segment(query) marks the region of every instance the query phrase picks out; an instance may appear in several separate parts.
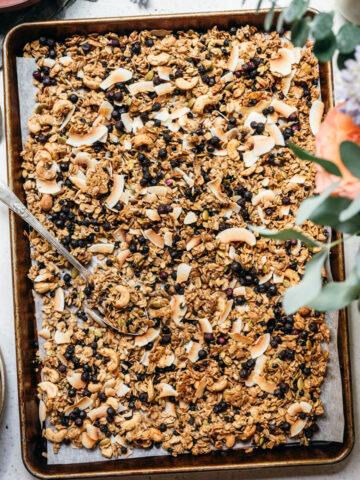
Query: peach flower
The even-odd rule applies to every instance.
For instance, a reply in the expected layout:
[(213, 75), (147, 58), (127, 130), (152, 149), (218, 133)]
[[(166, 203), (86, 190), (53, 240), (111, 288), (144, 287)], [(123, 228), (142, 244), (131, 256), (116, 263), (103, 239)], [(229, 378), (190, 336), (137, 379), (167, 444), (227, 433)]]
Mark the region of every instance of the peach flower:
[[(360, 193), (360, 180), (355, 177), (344, 165), (341, 160), (340, 153), (340, 145), (343, 141), (348, 140), (354, 142), (360, 146), (360, 127), (355, 124), (350, 116), (339, 111), (340, 104), (330, 110), (326, 116), (315, 138), (315, 144), (316, 156), (331, 161), (338, 167), (342, 174), (342, 178), (340, 184), (332, 194), (332, 196), (337, 196), (346, 197), (353, 201)], [(316, 189), (317, 193), (321, 193), (334, 183), (339, 181), (339, 177), (331, 174), (326, 171), (317, 164), (316, 185)]]

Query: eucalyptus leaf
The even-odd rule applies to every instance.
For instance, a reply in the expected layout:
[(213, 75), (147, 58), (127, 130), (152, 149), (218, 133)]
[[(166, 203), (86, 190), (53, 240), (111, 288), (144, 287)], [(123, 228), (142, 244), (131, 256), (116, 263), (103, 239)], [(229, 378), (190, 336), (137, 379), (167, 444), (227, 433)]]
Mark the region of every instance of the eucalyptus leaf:
[(291, 30), (291, 40), (295, 47), (300, 47), (304, 46), (307, 40), (309, 31), (309, 20), (306, 18), (301, 18), (293, 23)]
[(286, 291), (282, 302), (284, 310), (286, 314), (293, 314), (303, 306), (306, 305), (314, 299), (318, 295), (321, 290), (322, 282), (322, 268), (327, 256), (328, 252), (327, 250), (322, 250), (312, 257), (312, 258), (306, 265), (305, 274), (300, 283), (292, 287)]
[(310, 30), (312, 35), (315, 40), (321, 40), (329, 34), (332, 30), (334, 16), (334, 12), (320, 12), (314, 17), (312, 21)]
[(284, 9), (284, 19), (286, 23), (291, 23), (298, 19), (302, 18), (303, 14), (304, 15), (308, 8), (309, 4), (309, 0), (292, 0), (288, 7)]
[(345, 63), (347, 60), (356, 58), (355, 57), (355, 50), (352, 51), (352, 52), (345, 54), (339, 52), (337, 58), (337, 65), (340, 70), (346, 68)]
[(359, 249), (355, 257), (355, 266), (357, 277), (360, 278), (360, 249)]
[(277, 21), (276, 27), (276, 31), (280, 33), (283, 27), (284, 19), (284, 14), (283, 10), (282, 10), (279, 15)]
[(280, 231), (276, 231), (268, 229), (262, 227), (248, 226), (251, 230), (258, 233), (262, 236), (266, 238), (281, 240), (286, 241), (284, 240), (289, 240), (294, 239), (298, 240), (310, 247), (314, 247), (323, 246), (323, 244), (312, 239), (308, 237), (300, 232), (293, 229), (287, 229)]
[(343, 164), (347, 167), (350, 172), (358, 178), (360, 178), (360, 147), (356, 143), (349, 141), (345, 141), (340, 144), (340, 153)]
[(310, 218), (313, 213), (331, 194), (338, 186), (339, 182), (337, 182), (329, 187), (320, 195), (306, 199), (301, 203), (297, 213), (296, 220), (296, 225), (300, 225), (306, 220)]
[(257, 7), (256, 6), (256, 11), (258, 11), (261, 7), (263, 0), (258, 0)]
[(341, 53), (347, 54), (353, 51), (360, 42), (360, 28), (354, 24), (350, 23), (345, 23), (340, 29), (337, 35), (337, 47)]
[(341, 212), (349, 206), (351, 202), (349, 199), (341, 197), (330, 197), (318, 206), (308, 219), (319, 225), (325, 225), (330, 226), (334, 229), (344, 233), (355, 234), (360, 232), (360, 216), (355, 216), (346, 221), (341, 221), (339, 218)]
[(355, 269), (353, 269), (350, 273), (347, 279), (343, 282), (331, 282), (325, 285), (317, 295), (314, 298), (305, 304), (310, 308), (321, 311), (327, 311), (338, 310), (345, 307), (360, 296), (360, 281), (356, 274)]
[(307, 152), (294, 144), (290, 142), (287, 142), (287, 146), (292, 150), (295, 155), (301, 159), (313, 162), (318, 164), (327, 171), (327, 172), (337, 176), (341, 176), (341, 172), (335, 164), (327, 160), (319, 158)]
[(327, 62), (331, 60), (333, 56), (337, 46), (336, 39), (335, 35), (331, 32), (327, 36), (320, 40), (316, 40), (314, 46), (314, 53), (318, 60), (322, 62)]
[(272, 2), (271, 8), (269, 10), (266, 15), (264, 23), (264, 27), (265, 31), (269, 31), (271, 28), (274, 16), (275, 2)]
[(360, 211), (360, 195), (358, 195), (350, 204), (347, 208), (342, 211), (339, 216), (339, 220), (343, 222), (348, 220), (359, 213)]

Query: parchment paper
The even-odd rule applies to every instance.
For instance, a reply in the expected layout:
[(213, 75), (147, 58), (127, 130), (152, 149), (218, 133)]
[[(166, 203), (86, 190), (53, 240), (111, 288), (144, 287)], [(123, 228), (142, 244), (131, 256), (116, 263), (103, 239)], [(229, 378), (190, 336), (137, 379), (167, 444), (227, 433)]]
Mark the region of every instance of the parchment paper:
[[(331, 338), (329, 345), (324, 344), (323, 348), (329, 350), (329, 357), (326, 376), (322, 385), (321, 399), (326, 413), (317, 421), (320, 428), (318, 433), (314, 435), (313, 442), (342, 442), (344, 433), (343, 401), (340, 369), (337, 344), (338, 324), (338, 312), (326, 312), (325, 321), (330, 330)], [(28, 135), (27, 122), (28, 118), (32, 115), (36, 106), (35, 98), (36, 88), (32, 82), (32, 73), (36, 68), (35, 60), (19, 57), (17, 63), (18, 92), (19, 96), (22, 140), (24, 144)], [(52, 443), (48, 441), (48, 464), (65, 464), (94, 462), (107, 460), (101, 454), (99, 448), (93, 451), (84, 449), (75, 449), (70, 446), (62, 445), (58, 454), (53, 453)], [(168, 455), (167, 451), (155, 447), (149, 450), (134, 449), (131, 458)], [(42, 304), (40, 296), (35, 295), (35, 306), (38, 332), (41, 328), (42, 322)], [(238, 443), (235, 448), (248, 448), (250, 443)], [(41, 350), (44, 341), (40, 336), (38, 340)], [(290, 440), (286, 443), (293, 445), (299, 442)], [(329, 267), (329, 262), (327, 262), (328, 275), (332, 276)], [(125, 457), (121, 457), (117, 460), (121, 461)]]

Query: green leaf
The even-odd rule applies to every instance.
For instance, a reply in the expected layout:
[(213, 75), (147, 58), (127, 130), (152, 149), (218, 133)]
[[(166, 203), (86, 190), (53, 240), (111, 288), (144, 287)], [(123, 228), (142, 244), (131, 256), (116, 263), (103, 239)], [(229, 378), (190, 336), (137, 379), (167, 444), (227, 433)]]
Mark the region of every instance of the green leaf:
[(337, 58), (337, 65), (340, 70), (341, 70), (347, 67), (345, 67), (345, 62), (349, 59), (354, 59), (355, 57), (355, 50), (347, 54), (344, 54), (339, 52)]
[(332, 30), (334, 16), (334, 12), (319, 12), (313, 19), (311, 23), (311, 28), (310, 30), (312, 35), (315, 40), (321, 40), (328, 35), (329, 35)]
[(307, 152), (294, 144), (290, 142), (287, 142), (287, 146), (293, 151), (295, 155), (301, 159), (313, 162), (318, 164), (327, 171), (327, 172), (337, 176), (341, 176), (341, 172), (335, 164), (327, 160), (319, 158)]
[(276, 231), (268, 229), (262, 227), (248, 226), (251, 230), (258, 233), (262, 236), (266, 238), (281, 240), (288, 240), (295, 239), (299, 240), (305, 244), (310, 247), (314, 247), (323, 246), (323, 244), (314, 240), (310, 238), (298, 231), (291, 229), (287, 229), (280, 231)]
[(331, 194), (336, 188), (339, 184), (339, 181), (329, 187), (320, 195), (309, 198), (305, 200), (301, 203), (296, 216), (296, 225), (300, 225), (306, 220), (310, 218), (311, 216), (320, 206)]
[(341, 53), (346, 54), (352, 52), (355, 48), (360, 42), (360, 28), (354, 24), (350, 23), (345, 23), (340, 29), (337, 35), (337, 47)]
[(359, 249), (355, 257), (355, 268), (357, 277), (360, 278), (360, 249)]
[(356, 143), (349, 141), (345, 141), (340, 144), (340, 151), (341, 159), (344, 164), (352, 174), (359, 178), (360, 178), (360, 147)]
[(258, 11), (261, 7), (263, 0), (258, 0), (258, 5), (257, 3), (256, 11)]
[(308, 8), (309, 4), (309, 0), (292, 0), (288, 7), (284, 9), (284, 19), (286, 23), (291, 23), (298, 19), (302, 18), (303, 14), (304, 15)]
[(322, 203), (318, 207), (311, 215), (308, 219), (319, 225), (324, 225), (331, 226), (332, 228), (344, 233), (355, 234), (360, 232), (360, 216), (355, 216), (348, 220), (343, 222), (338, 219), (342, 211), (348, 207), (351, 203), (349, 199), (341, 197), (329, 197)]
[(293, 314), (303, 306), (306, 305), (318, 295), (321, 289), (322, 283), (322, 268), (327, 256), (328, 252), (327, 250), (322, 250), (312, 257), (312, 258), (306, 265), (305, 274), (300, 283), (292, 287), (286, 291), (282, 302), (284, 310), (286, 314)]
[(360, 211), (360, 195), (358, 195), (350, 204), (349, 206), (340, 213), (339, 218), (340, 221), (343, 222), (348, 220), (359, 213)]
[(304, 46), (307, 40), (309, 31), (309, 21), (307, 18), (303, 18), (294, 22), (291, 29), (291, 40), (295, 47), (300, 47)]
[(266, 15), (264, 23), (264, 27), (265, 31), (269, 31), (272, 25), (273, 20), (274, 16), (275, 2), (273, 1), (270, 9)]
[(305, 304), (310, 308), (321, 311), (327, 311), (338, 310), (347, 306), (360, 295), (360, 281), (356, 274), (355, 269), (353, 269), (350, 273), (347, 279), (343, 282), (331, 282), (325, 285), (319, 293), (310, 301)]
[(281, 32), (282, 28), (283, 28), (284, 18), (284, 14), (283, 10), (282, 10), (279, 15), (277, 20), (276, 29), (277, 32)]
[(314, 53), (318, 60), (322, 62), (327, 62), (331, 60), (333, 56), (336, 49), (336, 37), (332, 32), (320, 40), (316, 40), (314, 46)]

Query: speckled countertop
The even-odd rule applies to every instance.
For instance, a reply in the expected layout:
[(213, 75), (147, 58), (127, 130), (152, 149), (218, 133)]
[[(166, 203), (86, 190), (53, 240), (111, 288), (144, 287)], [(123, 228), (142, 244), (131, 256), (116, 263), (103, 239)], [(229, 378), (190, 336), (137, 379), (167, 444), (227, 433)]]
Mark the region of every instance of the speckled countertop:
[[(4, 206), (0, 205), (0, 243), (2, 250), (0, 257), (0, 347), (6, 363), (7, 379), (8, 384), (5, 414), (0, 430), (0, 480), (26, 480), (35, 478), (26, 471), (21, 459), (17, 388), (13, 317), (8, 212)], [(145, 14), (178, 13), (196, 11), (230, 10), (255, 7), (258, 0), (246, 0), (243, 6), (241, 0), (195, 0), (173, 0), (169, 2), (162, 0), (149, 0), (147, 8), (142, 8), (128, 0), (99, 0), (95, 3), (84, 0), (78, 0), (68, 5), (62, 14), (62, 18), (104, 17), (109, 13), (113, 16), (121, 16)], [(264, 471), (234, 472), (222, 472), (223, 480), (243, 479), (267, 479), (326, 480), (334, 478), (344, 480), (358, 480), (360, 476), (360, 444), (356, 441), (352, 454), (342, 463), (328, 467), (269, 469)], [(359, 413), (358, 409), (360, 374), (360, 349), (357, 348), (355, 338), (360, 339), (360, 315), (355, 304), (350, 310), (350, 329), (352, 370), (356, 434), (359, 424)], [(200, 474), (182, 475), (165, 475), (160, 478), (164, 480), (181, 480), (185, 479), (200, 480), (214, 480), (218, 478), (219, 472)], [(6, 152), (2, 126), (0, 146), (0, 178), (6, 179)], [(332, 10), (335, 6), (337, 0), (311, 0), (310, 5), (320, 10)], [(346, 244), (346, 266), (352, 266), (357, 245), (357, 239)], [(3, 95), (2, 78), (0, 78), (0, 105), (3, 110)], [(343, 20), (338, 13), (335, 18), (336, 25), (340, 26)], [(271, 3), (264, 0), (264, 7)], [(280, 6), (289, 2), (280, 1)], [(151, 475), (152, 480), (157, 477)]]

